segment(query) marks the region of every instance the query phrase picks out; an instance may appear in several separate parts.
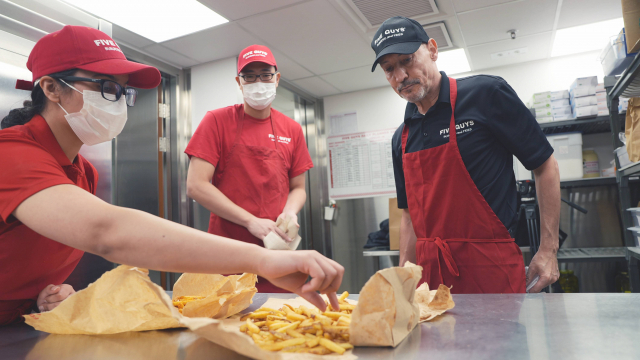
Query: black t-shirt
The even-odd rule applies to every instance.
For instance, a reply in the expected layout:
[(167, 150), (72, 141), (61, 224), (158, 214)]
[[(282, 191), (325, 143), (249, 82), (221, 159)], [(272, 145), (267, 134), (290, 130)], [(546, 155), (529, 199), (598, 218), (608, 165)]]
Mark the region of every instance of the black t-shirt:
[[(513, 156), (514, 154), (527, 169), (532, 170), (542, 165), (552, 155), (553, 150), (535, 119), (510, 86), (500, 76), (476, 75), (457, 80), (458, 91), (455, 112), (458, 146), (465, 166), (475, 184), (484, 198), (508, 230), (514, 230), (517, 221), (516, 196), (516, 182), (513, 170)], [(407, 104), (404, 123), (396, 130), (392, 140), (392, 153), (398, 202), (398, 208), (408, 208), (402, 161), (402, 150), (401, 137), (404, 126), (409, 125), (409, 133), (405, 152), (410, 153), (443, 145), (449, 141), (449, 129), (451, 116), (450, 89), (449, 78), (441, 71), (442, 77), (438, 101), (423, 115), (419, 113), (416, 105), (412, 103)]]

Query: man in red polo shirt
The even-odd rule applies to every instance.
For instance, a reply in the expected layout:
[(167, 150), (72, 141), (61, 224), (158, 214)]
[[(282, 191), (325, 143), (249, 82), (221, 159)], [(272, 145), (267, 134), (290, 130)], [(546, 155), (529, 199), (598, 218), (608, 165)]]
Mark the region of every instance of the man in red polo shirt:
[[(306, 201), (305, 182), (305, 172), (313, 167), (301, 126), (290, 118), (271, 108), (280, 77), (273, 53), (265, 46), (253, 45), (244, 49), (239, 55), (236, 80), (243, 94), (244, 104), (231, 106), (207, 112), (184, 152), (191, 157), (187, 181), (187, 194), (210, 211), (209, 233), (263, 246), (263, 240), (272, 230), (290, 243), (290, 238), (275, 226), (277, 218), (291, 218), (297, 225), (297, 215)], [(283, 292), (261, 277), (257, 285), (259, 292)]]

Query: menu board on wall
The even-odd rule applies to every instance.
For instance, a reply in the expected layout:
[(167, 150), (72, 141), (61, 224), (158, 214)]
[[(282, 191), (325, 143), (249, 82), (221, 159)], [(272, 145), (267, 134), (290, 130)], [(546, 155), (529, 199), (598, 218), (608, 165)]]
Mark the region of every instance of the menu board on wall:
[(329, 179), (329, 196), (334, 199), (348, 199), (392, 195), (396, 195), (391, 149), (391, 141), (395, 128), (375, 131), (354, 133), (328, 137)]

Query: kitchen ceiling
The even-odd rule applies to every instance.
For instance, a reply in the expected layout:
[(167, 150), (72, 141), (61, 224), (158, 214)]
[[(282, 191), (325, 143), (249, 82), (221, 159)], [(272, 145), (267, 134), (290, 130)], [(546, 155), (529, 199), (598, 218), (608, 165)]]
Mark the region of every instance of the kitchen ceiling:
[[(257, 43), (269, 46), (274, 52), (283, 78), (316, 96), (320, 97), (387, 85), (380, 69), (372, 74), (369, 70), (374, 58), (370, 45), (380, 14), (390, 14), (388, 5), (396, 1), (366, 0), (197, 0), (227, 19), (228, 23), (160, 43), (156, 43), (117, 25), (113, 24), (113, 36), (115, 40), (177, 66), (187, 68), (203, 63), (236, 56), (246, 46)], [(621, 0), (399, 0), (396, 15), (412, 17), (425, 26), (442, 23), (451, 41), (451, 49), (464, 48), (472, 71), (476, 72), (489, 68), (548, 58), (556, 30), (621, 17)], [(12, 2), (36, 12), (46, 3), (47, 10), (58, 0), (12, 0)], [(523, 48), (528, 50), (519, 54), (501, 58), (492, 58), (492, 54)], [(10, 17), (7, 13), (11, 7), (2, 5), (8, 1), (0, 0), (0, 14)], [(514, 41), (507, 31), (512, 29), (518, 30)], [(50, 17), (63, 23), (73, 23), (66, 20), (49, 14)], [(0, 30), (11, 32), (8, 25), (0, 26)], [(40, 29), (49, 32), (51, 25), (47, 22), (47, 29)], [(32, 27), (39, 27), (26, 21)]]

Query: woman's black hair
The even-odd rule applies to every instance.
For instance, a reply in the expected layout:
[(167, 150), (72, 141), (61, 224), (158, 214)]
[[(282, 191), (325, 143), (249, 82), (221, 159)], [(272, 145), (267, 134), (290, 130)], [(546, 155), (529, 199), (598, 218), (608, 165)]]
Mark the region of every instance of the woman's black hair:
[[(3, 118), (0, 124), (0, 129), (3, 129), (18, 125), (23, 125), (27, 123), (36, 115), (40, 114), (45, 109), (46, 101), (46, 97), (42, 89), (39, 84), (36, 84), (31, 93), (31, 101), (28, 100), (24, 101), (22, 108), (12, 109), (7, 116)], [(72, 69), (48, 75), (55, 79), (62, 85), (58, 79), (59, 77), (74, 76), (78, 69)]]

